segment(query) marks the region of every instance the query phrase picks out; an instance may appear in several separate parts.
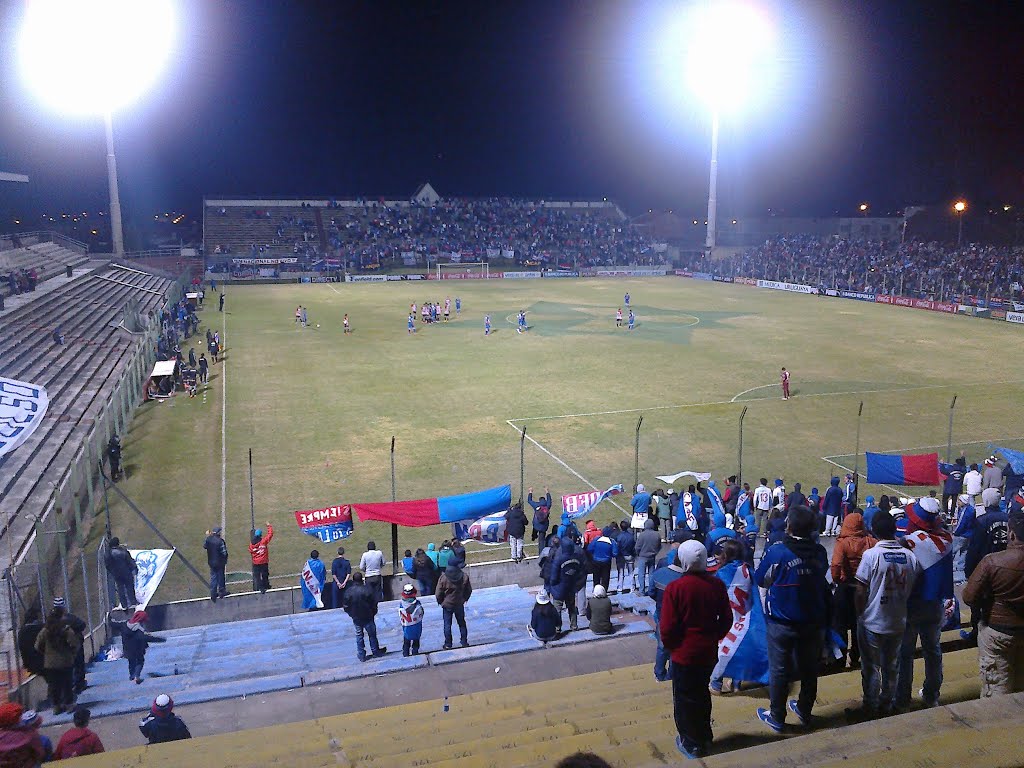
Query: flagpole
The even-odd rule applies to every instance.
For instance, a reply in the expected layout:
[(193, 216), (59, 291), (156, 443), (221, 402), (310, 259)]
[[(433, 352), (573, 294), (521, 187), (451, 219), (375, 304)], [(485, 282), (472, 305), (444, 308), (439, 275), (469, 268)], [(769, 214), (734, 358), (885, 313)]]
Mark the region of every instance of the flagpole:
[[(396, 482), (395, 459), (395, 453), (396, 437), (392, 436), (390, 451), (391, 479), (391, 492), (392, 502), (396, 502)], [(397, 574), (398, 562), (398, 549), (399, 545), (398, 538), (398, 525), (392, 522), (391, 527), (391, 536), (393, 567), (393, 572)]]
[(739, 422), (738, 476), (738, 483), (742, 484), (743, 449), (743, 429), (744, 419), (748, 409), (748, 406), (744, 406), (740, 415)]
[(636, 427), (635, 444), (635, 461), (634, 484), (633, 483), (634, 491), (639, 483), (639, 455), (640, 435), (640, 431), (643, 420), (643, 416), (641, 415), (638, 420)]
[(251, 527), (251, 531), (255, 531), (254, 497), (253, 469), (252, 454), (252, 450), (250, 447), (249, 452), (249, 474), (250, 496)]
[(525, 452), (526, 426), (524, 425), (521, 431), (520, 448), (520, 491), (519, 504), (522, 506), (525, 494)]
[(859, 484), (859, 451), (861, 428), (861, 420), (864, 402), (862, 400), (859, 405), (858, 411), (855, 448), (854, 474), (854, 478), (855, 490)]
[(950, 463), (951, 459), (951, 452), (953, 429), (954, 415), (954, 411), (957, 399), (957, 395), (955, 394), (951, 402), (949, 409), (949, 416), (948, 437), (947, 444), (946, 463)]

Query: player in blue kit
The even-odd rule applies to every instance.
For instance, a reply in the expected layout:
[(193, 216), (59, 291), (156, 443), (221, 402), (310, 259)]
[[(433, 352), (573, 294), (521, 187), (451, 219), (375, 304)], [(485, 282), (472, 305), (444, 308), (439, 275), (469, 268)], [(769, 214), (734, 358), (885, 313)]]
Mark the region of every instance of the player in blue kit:
[(491, 329), (491, 318), (489, 314), (485, 315), (484, 322), (485, 336), (489, 336)]
[(455, 299), (455, 310), (457, 318), (461, 313), (461, 298), (457, 296)]
[(525, 311), (520, 310), (518, 317), (518, 324), (517, 333), (522, 333), (527, 330), (526, 315)]
[(627, 291), (624, 296), (624, 302), (625, 306), (629, 307), (631, 298), (629, 293)]
[(415, 333), (415, 315), (411, 312), (408, 317), (407, 326), (407, 330), (409, 334)]
[(635, 316), (631, 308), (628, 315), (628, 330), (631, 331), (635, 328)]

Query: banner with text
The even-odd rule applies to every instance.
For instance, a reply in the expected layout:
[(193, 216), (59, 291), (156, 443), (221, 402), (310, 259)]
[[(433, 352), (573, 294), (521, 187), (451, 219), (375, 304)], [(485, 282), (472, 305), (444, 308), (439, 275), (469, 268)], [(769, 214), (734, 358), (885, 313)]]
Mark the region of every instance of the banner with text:
[(765, 280), (757, 280), (757, 287), (807, 294), (818, 294), (818, 289), (808, 285), (796, 284), (784, 282)]
[(351, 507), (347, 505), (339, 505), (316, 510), (298, 511), (294, 513), (296, 521), (303, 533), (313, 536), (328, 544), (352, 535), (354, 528)]
[(581, 517), (587, 514), (600, 503), (614, 495), (624, 492), (622, 484), (616, 484), (604, 491), (595, 490), (587, 492), (562, 495), (562, 511), (572, 519)]
[(48, 407), (48, 395), (44, 387), (11, 379), (0, 377), (0, 457), (10, 453), (26, 441), (42, 422)]
[(453, 537), (462, 541), (471, 540), (487, 545), (492, 546), (507, 544), (509, 540), (507, 529), (507, 510), (480, 518), (474, 521), (457, 521), (452, 524)]

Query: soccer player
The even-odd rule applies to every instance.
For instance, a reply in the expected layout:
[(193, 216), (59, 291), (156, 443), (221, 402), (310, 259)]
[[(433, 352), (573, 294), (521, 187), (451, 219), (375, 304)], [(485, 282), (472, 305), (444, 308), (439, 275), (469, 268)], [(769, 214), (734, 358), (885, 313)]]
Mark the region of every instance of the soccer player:
[(412, 302), (410, 306), (410, 312), (415, 318), (417, 310), (417, 306), (415, 302)]
[(461, 298), (457, 296), (455, 299), (455, 309), (457, 318), (461, 313)]
[(451, 301), (450, 297), (446, 297), (444, 305), (444, 321), (447, 322), (449, 321), (450, 311), (451, 305)]
[(616, 314), (616, 327), (621, 327), (623, 323), (623, 313), (621, 308), (618, 308)]
[(347, 313), (345, 313), (343, 319), (343, 324), (344, 334), (349, 334), (351, 331), (349, 317)]
[(415, 317), (414, 313), (410, 313), (408, 317), (407, 328), (408, 333), (411, 334), (415, 332)]
[(426, 303), (421, 306), (421, 320), (424, 324), (429, 323), (429, 308)]
[(484, 319), (485, 336), (489, 336), (491, 329), (491, 317), (488, 313)]
[(518, 324), (517, 333), (523, 333), (527, 329), (526, 316), (526, 311), (520, 310), (518, 317)]
[(629, 307), (631, 298), (629, 293), (627, 291), (624, 296), (624, 304), (628, 307)]
[(780, 381), (784, 400), (788, 400), (790, 397), (790, 375), (784, 366), (781, 371)]
[(628, 314), (628, 330), (631, 331), (635, 328), (635, 316), (631, 308)]

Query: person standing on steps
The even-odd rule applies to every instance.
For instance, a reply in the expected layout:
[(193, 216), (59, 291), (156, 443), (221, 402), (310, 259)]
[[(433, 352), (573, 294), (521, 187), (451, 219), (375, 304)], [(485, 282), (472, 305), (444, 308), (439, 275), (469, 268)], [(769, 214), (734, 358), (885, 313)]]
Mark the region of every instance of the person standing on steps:
[(73, 672), (75, 659), (78, 649), (78, 637), (66, 620), (64, 608), (59, 606), (51, 609), (42, 628), (36, 638), (34, 645), (36, 651), (43, 655), (43, 676), (46, 680), (49, 698), (55, 715), (69, 710), (75, 705), (75, 696), (73, 682)]
[(105, 560), (105, 564), (108, 572), (114, 580), (118, 601), (118, 607), (125, 609), (135, 606), (137, 602), (135, 591), (135, 579), (138, 569), (136, 562), (126, 547), (122, 545), (117, 537), (112, 537), (109, 541), (109, 548)]
[(399, 616), (403, 634), (403, 657), (419, 654), (424, 608), (419, 600), (416, 587), (411, 584), (406, 584), (403, 588), (399, 608)]
[(378, 601), (383, 600), (383, 579), (382, 572), (385, 562), (384, 554), (376, 546), (375, 541), (371, 540), (367, 544), (367, 549), (361, 557), (359, 567), (363, 573), (366, 585), (373, 591)]
[(207, 553), (208, 563), (210, 571), (210, 598), (214, 603), (219, 598), (227, 596), (225, 568), (228, 560), (228, 554), (226, 544), (222, 536), (222, 531), (221, 527), (216, 527), (208, 532), (203, 546)]
[(558, 633), (561, 633), (561, 611), (566, 608), (569, 616), (570, 630), (576, 630), (578, 612), (576, 597), (581, 576), (585, 579), (586, 567), (572, 540), (553, 537), (558, 542), (559, 550), (548, 555), (553, 561), (550, 567), (550, 577), (547, 581), (553, 606), (559, 613)]
[(142, 672), (145, 661), (145, 656), (149, 643), (153, 642), (162, 643), (167, 639), (146, 633), (144, 625), (148, 618), (148, 614), (144, 611), (137, 611), (127, 623), (122, 633), (122, 645), (125, 657), (128, 662), (129, 674), (129, 679), (141, 685), (143, 679)]
[(709, 753), (712, 742), (710, 678), (718, 661), (718, 643), (731, 629), (733, 615), (725, 583), (712, 574), (706, 573), (708, 553), (704, 545), (694, 539), (680, 545), (677, 556), (682, 575), (668, 584), (662, 599), (658, 629), (664, 646), (671, 654), (671, 667), (674, 717), (677, 730), (676, 746), (680, 753), (691, 759), (703, 757)]
[[(378, 609), (378, 599), (375, 591), (365, 584), (363, 574), (356, 570), (352, 575), (350, 586), (346, 588), (342, 607), (352, 620), (356, 631), (355, 636), (358, 661), (364, 662), (369, 658), (384, 656), (388, 648), (379, 646), (375, 621)], [(371, 655), (367, 657), (364, 640), (364, 634), (368, 637)]]
[(524, 543), (526, 526), (528, 522), (520, 502), (511, 507), (506, 518), (506, 529), (509, 537), (511, 561), (517, 564), (524, 560)]
[(252, 542), (249, 547), (252, 563), (254, 590), (259, 591), (262, 595), (270, 588), (269, 573), (269, 544), (273, 537), (274, 533), (272, 525), (267, 521), (266, 526), (266, 535), (260, 528), (253, 531)]
[(468, 630), (465, 617), (465, 605), (472, 595), (472, 587), (469, 578), (462, 569), (453, 564), (449, 564), (440, 578), (435, 591), (435, 597), (443, 612), (444, 649), (449, 650), (453, 647), (452, 628), (453, 617), (457, 622), (460, 632), (460, 642), (462, 647), (469, 647)]
[(533, 489), (529, 487), (527, 501), (534, 511), (532, 525), (531, 541), (538, 541), (538, 554), (545, 545), (550, 524), (550, 511), (552, 504), (552, 498), (549, 489), (545, 487), (545, 495), (535, 502), (533, 498)]
[(331, 573), (333, 586), (332, 595), (332, 607), (336, 609), (342, 607), (344, 594), (351, 580), (352, 574), (352, 569), (350, 561), (344, 557), (345, 551), (343, 547), (339, 547), (338, 552), (338, 556), (332, 561), (331, 568)]

